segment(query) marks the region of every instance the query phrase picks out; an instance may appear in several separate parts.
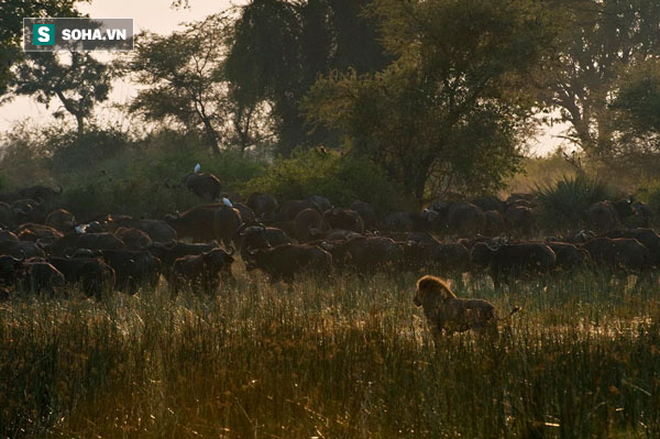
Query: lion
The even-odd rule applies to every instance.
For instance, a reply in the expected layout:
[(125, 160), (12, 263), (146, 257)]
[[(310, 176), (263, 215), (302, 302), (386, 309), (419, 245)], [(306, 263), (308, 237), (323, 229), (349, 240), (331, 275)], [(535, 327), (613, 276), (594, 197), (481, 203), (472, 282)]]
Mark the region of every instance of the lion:
[[(494, 334), (498, 334), (498, 322), (502, 320), (498, 316), (494, 306), (488, 301), (481, 299), (469, 299), (457, 298), (446, 281), (435, 276), (426, 275), (418, 280), (416, 292), (413, 302), (417, 307), (421, 306), (428, 321), (436, 335), (444, 333), (451, 334), (455, 332), (464, 332), (471, 329), (475, 331)], [(508, 318), (521, 309), (517, 307), (509, 314)]]

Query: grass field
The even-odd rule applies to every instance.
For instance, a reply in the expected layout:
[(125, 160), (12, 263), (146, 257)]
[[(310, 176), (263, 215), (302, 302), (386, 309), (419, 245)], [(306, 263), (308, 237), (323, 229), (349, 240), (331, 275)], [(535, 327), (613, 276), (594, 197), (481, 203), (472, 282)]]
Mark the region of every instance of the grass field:
[(485, 438), (633, 438), (660, 437), (660, 286), (633, 291), (628, 285), (585, 273), (538, 282), (524, 282), (497, 292), (486, 277), (475, 277), (454, 286), (459, 296), (486, 297), (502, 310), (523, 306), (495, 342), (470, 333), (448, 337), (435, 344), (420, 311), (412, 305), (416, 275), (377, 275), (365, 279), (349, 276), (328, 283), (302, 279), (291, 287), (269, 284), (262, 278), (239, 275), (237, 285), (213, 298), (184, 295), (171, 302), (164, 287), (132, 297), (116, 294), (101, 302), (81, 299), (57, 300), (17, 299), (0, 304), (0, 438), (43, 437), (84, 438), (370, 438), (374, 437)]

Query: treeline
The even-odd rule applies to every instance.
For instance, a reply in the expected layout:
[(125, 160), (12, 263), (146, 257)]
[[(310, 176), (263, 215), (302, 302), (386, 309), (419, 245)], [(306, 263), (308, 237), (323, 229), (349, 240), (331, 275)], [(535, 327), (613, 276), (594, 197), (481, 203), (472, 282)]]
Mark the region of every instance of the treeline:
[[(290, 198), (318, 193), (340, 201), (357, 198), (383, 205), (407, 202), (417, 206), (448, 192), (476, 195), (501, 190), (524, 165), (525, 143), (545, 124), (568, 123), (567, 139), (581, 151), (568, 160), (577, 174), (598, 168), (642, 178), (655, 176), (660, 168), (660, 74), (659, 48), (660, 4), (650, 0), (592, 0), (539, 2), (534, 0), (299, 0), (253, 0), (245, 6), (227, 9), (165, 36), (146, 32), (137, 35), (135, 52), (106, 64), (97, 60), (94, 53), (30, 54), (19, 52), (20, 30), (18, 15), (51, 16), (76, 14), (74, 1), (23, 1), (0, 15), (0, 88), (4, 101), (23, 94), (56, 108), (54, 115), (74, 123), (70, 128), (19, 127), (5, 136), (2, 169), (8, 185), (38, 180), (53, 180), (91, 191), (90, 199), (97, 199), (100, 181), (114, 180), (109, 186), (119, 199), (140, 193), (131, 184), (146, 185), (145, 194), (163, 187), (174, 188), (197, 161), (226, 181), (228, 190), (269, 190)], [(141, 86), (138, 96), (123, 110), (134, 123), (128, 133), (94, 119), (94, 108), (108, 99), (114, 78), (128, 77)], [(126, 190), (117, 187), (118, 181), (131, 182)], [(163, 195), (163, 209), (173, 207)]]

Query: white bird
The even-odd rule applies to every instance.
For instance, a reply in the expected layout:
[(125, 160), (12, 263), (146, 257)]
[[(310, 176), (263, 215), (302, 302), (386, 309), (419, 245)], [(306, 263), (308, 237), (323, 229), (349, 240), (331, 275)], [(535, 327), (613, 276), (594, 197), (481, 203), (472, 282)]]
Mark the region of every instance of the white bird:
[(82, 224), (75, 227), (75, 229), (76, 233), (80, 234), (84, 234), (88, 226), (87, 224)]
[(194, 168), (194, 170), (193, 170), (196, 175), (197, 172), (198, 174), (201, 169), (201, 165), (198, 163), (197, 163)]
[(224, 197), (222, 199), (223, 204), (229, 207), (233, 207), (233, 205), (229, 199)]

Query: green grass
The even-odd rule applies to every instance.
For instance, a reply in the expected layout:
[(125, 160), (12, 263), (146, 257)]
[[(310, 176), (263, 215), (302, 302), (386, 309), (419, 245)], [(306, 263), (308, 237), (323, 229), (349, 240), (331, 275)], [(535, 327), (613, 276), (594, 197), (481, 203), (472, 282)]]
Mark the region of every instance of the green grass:
[(170, 302), (165, 286), (130, 297), (117, 294), (104, 301), (16, 299), (0, 305), (0, 437), (133, 438), (187, 437), (266, 438), (370, 438), (374, 437), (485, 438), (611, 438), (656, 437), (660, 432), (660, 289), (657, 285), (636, 291), (629, 286), (584, 273), (552, 279), (547, 284), (528, 282), (497, 292), (486, 278), (466, 279), (455, 288), (460, 296), (485, 297), (505, 311), (518, 304), (524, 308), (494, 342), (470, 333), (448, 337), (435, 344), (418, 309), (411, 304), (416, 275), (378, 275), (364, 279), (347, 276), (328, 283), (302, 279), (291, 287), (268, 284), (263, 277), (248, 278), (239, 272), (237, 285), (213, 298), (184, 295)]

